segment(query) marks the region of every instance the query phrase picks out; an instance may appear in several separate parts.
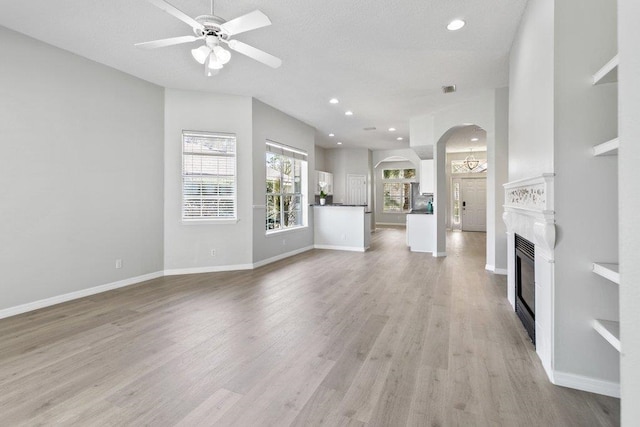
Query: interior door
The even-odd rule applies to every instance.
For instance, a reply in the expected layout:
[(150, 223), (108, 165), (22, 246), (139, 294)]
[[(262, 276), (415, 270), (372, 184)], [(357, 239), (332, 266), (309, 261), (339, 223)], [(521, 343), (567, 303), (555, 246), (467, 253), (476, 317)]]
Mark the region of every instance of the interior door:
[(355, 205), (367, 205), (367, 194), (366, 175), (361, 175), (347, 174), (347, 191), (346, 204)]
[(461, 218), (463, 231), (479, 231), (486, 232), (486, 178), (474, 178), (472, 179), (462, 179), (461, 204), (462, 215)]

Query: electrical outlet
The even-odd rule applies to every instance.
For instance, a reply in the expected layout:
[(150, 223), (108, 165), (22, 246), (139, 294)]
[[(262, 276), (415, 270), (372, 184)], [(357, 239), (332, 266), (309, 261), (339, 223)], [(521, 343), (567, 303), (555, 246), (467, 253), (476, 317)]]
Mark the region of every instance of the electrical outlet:
[(216, 253), (215, 249), (211, 249), (210, 252), (211, 256), (214, 257), (215, 255), (215, 251)]
[(115, 262), (115, 268), (118, 269), (122, 268), (122, 259), (116, 259)]

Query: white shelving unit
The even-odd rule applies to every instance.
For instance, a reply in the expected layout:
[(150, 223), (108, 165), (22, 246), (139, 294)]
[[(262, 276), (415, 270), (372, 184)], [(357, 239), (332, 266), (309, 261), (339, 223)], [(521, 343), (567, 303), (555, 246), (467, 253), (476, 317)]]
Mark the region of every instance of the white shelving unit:
[[(595, 319), (592, 322), (593, 329), (597, 332), (610, 344), (619, 352), (621, 351), (620, 332), (620, 322), (611, 320)], [(619, 58), (617, 54), (595, 73), (592, 78), (593, 85), (612, 83), (617, 83), (618, 79), (618, 72)], [(615, 263), (610, 263), (594, 262), (592, 268), (594, 273), (616, 284), (620, 284), (619, 264)], [(593, 154), (595, 157), (602, 156), (617, 156), (619, 147), (619, 138), (616, 137), (612, 139), (599, 144), (593, 147)]]
[(615, 56), (593, 75), (592, 80), (594, 85), (601, 84), (617, 82), (618, 78), (617, 71), (619, 63), (619, 58), (617, 54)]
[(620, 325), (618, 321), (603, 320), (601, 319), (595, 319), (593, 322), (593, 328), (608, 342), (619, 352), (621, 351), (620, 334)]
[(603, 156), (618, 155), (619, 142), (619, 138), (614, 138), (614, 139), (604, 142), (593, 147), (593, 156)]
[(593, 272), (609, 280), (613, 283), (620, 284), (619, 265), (614, 263), (593, 263)]

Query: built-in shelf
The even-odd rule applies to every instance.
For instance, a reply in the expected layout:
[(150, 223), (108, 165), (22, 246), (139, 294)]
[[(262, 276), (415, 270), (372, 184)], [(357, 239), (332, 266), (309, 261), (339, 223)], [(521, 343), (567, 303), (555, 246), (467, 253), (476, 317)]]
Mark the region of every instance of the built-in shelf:
[(593, 272), (617, 284), (620, 284), (619, 264), (611, 263), (593, 263)]
[(617, 54), (592, 76), (592, 80), (594, 85), (599, 84), (610, 83), (618, 81), (618, 75), (617, 71), (619, 62), (619, 58)]
[(599, 156), (618, 155), (619, 142), (619, 138), (615, 138), (613, 139), (597, 145), (593, 147), (593, 156)]
[(620, 340), (620, 326), (619, 322), (615, 321), (606, 320), (598, 319), (594, 319), (592, 325), (595, 330), (608, 342), (619, 352), (621, 351)]

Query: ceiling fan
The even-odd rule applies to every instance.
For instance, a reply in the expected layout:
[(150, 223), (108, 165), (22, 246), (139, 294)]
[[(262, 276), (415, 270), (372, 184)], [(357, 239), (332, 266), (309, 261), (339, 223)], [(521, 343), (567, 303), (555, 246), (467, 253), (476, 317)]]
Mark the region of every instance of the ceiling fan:
[(217, 74), (231, 58), (231, 53), (221, 45), (225, 44), (232, 50), (236, 51), (273, 68), (278, 68), (282, 63), (281, 59), (240, 41), (230, 38), (238, 34), (271, 25), (269, 18), (261, 11), (257, 10), (228, 21), (213, 14), (213, 0), (211, 2), (211, 14), (199, 16), (192, 18), (164, 0), (146, 0), (150, 3), (191, 26), (195, 35), (182, 36), (140, 43), (134, 44), (139, 48), (151, 49), (204, 40), (204, 45), (192, 50), (192, 55), (196, 61), (205, 66), (205, 74), (209, 76)]

